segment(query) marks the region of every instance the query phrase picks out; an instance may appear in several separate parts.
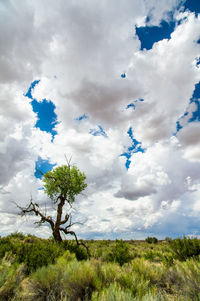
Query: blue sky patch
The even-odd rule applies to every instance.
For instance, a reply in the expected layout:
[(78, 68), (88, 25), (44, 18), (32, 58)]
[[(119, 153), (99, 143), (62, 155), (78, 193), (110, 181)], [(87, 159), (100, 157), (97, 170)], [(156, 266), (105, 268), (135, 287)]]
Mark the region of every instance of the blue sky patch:
[(84, 112), (84, 114), (75, 119), (75, 120), (80, 121), (85, 120), (83, 119), (88, 119), (89, 118)]
[(135, 110), (135, 104), (133, 104), (138, 102), (138, 101), (142, 102), (145, 100), (141, 98), (140, 98), (136, 100), (135, 100), (131, 103), (127, 105), (126, 109), (133, 108), (131, 109)]
[(139, 39), (141, 42), (141, 50), (145, 49), (150, 50), (148, 49), (152, 49), (154, 43), (164, 39), (170, 39), (170, 36), (173, 31), (174, 31), (175, 25), (176, 23), (173, 21), (169, 22), (169, 23), (163, 20), (162, 20), (160, 24), (160, 26), (147, 26), (149, 25), (142, 27), (136, 27), (136, 34), (138, 35)]
[(35, 164), (35, 172), (34, 174), (36, 178), (42, 179), (42, 177), (47, 171), (52, 170), (52, 168), (57, 164), (50, 164), (48, 160), (44, 160), (40, 157), (38, 157), (38, 159)]
[(183, 117), (182, 115), (176, 123), (176, 131), (175, 136), (179, 130), (180, 131), (183, 127), (181, 124), (181, 121), (180, 123), (181, 119), (182, 119), (189, 114), (187, 111), (183, 114)]
[(200, 62), (200, 57), (196, 58), (196, 67), (199, 68)]
[(183, 6), (184, 6), (184, 10), (188, 10), (187, 9), (191, 11), (192, 12), (194, 12), (196, 16), (200, 13), (200, 1), (198, 0), (186, 0)]
[(32, 82), (26, 94), (24, 95), (27, 97), (31, 99), (33, 99), (32, 95), (31, 91), (32, 93), (32, 89), (34, 89), (34, 88), (40, 81), (41, 80), (36, 80)]
[(119, 156), (123, 156), (126, 157), (127, 161), (126, 159), (126, 164), (125, 164), (127, 169), (129, 169), (130, 164), (131, 162), (131, 158), (134, 153), (140, 152), (144, 153), (146, 149), (142, 148), (142, 143), (138, 141), (134, 138), (133, 133), (132, 127), (130, 127), (128, 131), (127, 132), (127, 133), (131, 139), (132, 141), (132, 146), (128, 148), (128, 150)]
[(195, 103), (197, 108), (196, 107), (196, 111), (194, 111), (192, 116), (189, 120), (188, 122), (200, 121), (200, 82), (196, 84), (195, 87), (192, 97), (190, 100), (190, 103)]
[(131, 103), (127, 105), (126, 109), (133, 108), (134, 111), (135, 109), (135, 104), (133, 103)]
[(107, 138), (108, 137), (106, 133), (103, 129), (102, 126), (98, 125), (98, 130), (96, 129), (90, 129), (89, 133), (94, 136), (100, 136), (101, 135)]
[(193, 114), (191, 118), (190, 118), (188, 122), (200, 121), (200, 103), (197, 99), (196, 101), (194, 101), (197, 106), (196, 112), (195, 110), (193, 113), (191, 114)]
[[(176, 124), (176, 133), (180, 131), (183, 127), (180, 123), (180, 121), (177, 121)], [(175, 133), (175, 135), (176, 135), (176, 134)]]
[[(188, 120), (188, 123), (196, 121), (200, 121), (200, 82), (196, 84), (195, 87), (193, 94), (190, 100), (189, 105), (192, 103), (195, 103), (196, 105), (196, 110), (192, 113), (192, 117)], [(180, 122), (181, 118), (182, 119), (189, 114), (187, 111), (179, 118), (180, 119), (176, 122), (177, 128), (177, 129), (175, 136), (179, 130), (180, 131), (183, 127)]]
[(195, 88), (191, 99), (190, 102), (192, 102), (200, 98), (200, 82), (196, 84), (195, 83)]
[(55, 125), (58, 123), (57, 120), (57, 116), (54, 111), (55, 110), (55, 106), (51, 101), (47, 101), (45, 98), (42, 102), (38, 102), (34, 99), (31, 103), (33, 108), (33, 111), (38, 114), (38, 119), (35, 125), (35, 127), (38, 127), (41, 131), (45, 131), (52, 134), (52, 138), (53, 137), (58, 133), (54, 130)]
[(37, 114), (38, 118), (37, 123), (36, 121), (35, 127), (40, 129), (42, 131), (46, 131), (47, 133), (51, 133), (53, 142), (54, 137), (57, 133), (54, 129), (55, 125), (58, 123), (57, 120), (57, 116), (55, 113), (55, 108), (56, 108), (52, 101), (48, 101), (44, 98), (42, 102), (38, 102), (35, 98), (34, 100), (32, 96), (32, 91), (36, 85), (41, 81), (37, 80), (32, 82), (25, 96), (32, 100), (31, 103), (34, 112)]

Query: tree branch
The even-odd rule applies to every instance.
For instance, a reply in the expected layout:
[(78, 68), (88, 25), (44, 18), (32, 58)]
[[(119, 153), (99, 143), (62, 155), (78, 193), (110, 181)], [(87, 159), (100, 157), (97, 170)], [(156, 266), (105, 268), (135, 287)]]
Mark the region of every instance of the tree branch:
[(74, 231), (69, 230), (71, 231), (67, 230), (67, 228), (64, 228), (60, 227), (59, 230), (63, 231), (66, 235), (69, 234), (73, 235), (75, 238), (77, 245), (81, 245), (80, 244), (78, 240), (77, 236)]
[(81, 245), (85, 247), (88, 255), (90, 258), (90, 254), (89, 249), (86, 244), (81, 241), (82, 242), (79, 242), (76, 234), (74, 231), (68, 231), (65, 233), (65, 230), (64, 232), (65, 234), (69, 234), (73, 235), (75, 238), (76, 242), (78, 246)]
[(51, 226), (52, 230), (53, 230), (55, 226), (51, 216), (46, 217), (45, 215), (40, 212), (40, 208), (38, 204), (37, 203), (33, 203), (31, 198), (30, 204), (26, 207), (25, 208), (20, 206), (17, 204), (16, 204), (18, 208), (19, 208), (21, 212), (20, 211), (21, 216), (25, 216), (25, 215), (30, 213), (30, 214), (34, 213), (37, 217), (39, 215), (41, 219), (40, 221), (39, 221), (35, 223), (40, 225), (44, 223), (44, 222), (48, 222)]
[(71, 215), (67, 214), (66, 213), (65, 218), (64, 220), (60, 222), (60, 226), (61, 225), (65, 224), (68, 220), (70, 216)]
[(74, 225), (77, 224), (82, 224), (78, 222), (72, 223), (72, 219), (70, 215), (70, 221), (68, 226), (67, 224), (67, 226), (63, 228), (64, 227), (59, 227), (59, 230), (65, 233), (66, 235), (69, 234), (74, 236), (77, 244), (79, 247), (79, 245), (83, 245), (86, 248), (88, 256), (90, 257), (90, 254), (89, 249), (86, 244), (81, 241), (82, 242), (79, 242), (77, 236), (75, 232), (71, 230), (67, 230), (70, 228)]

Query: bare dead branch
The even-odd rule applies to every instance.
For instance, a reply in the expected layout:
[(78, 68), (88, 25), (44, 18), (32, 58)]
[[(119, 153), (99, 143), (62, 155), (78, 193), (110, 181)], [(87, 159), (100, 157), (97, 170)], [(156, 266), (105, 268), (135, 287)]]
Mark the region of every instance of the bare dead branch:
[(71, 165), (72, 155), (69, 160), (66, 155), (65, 153), (64, 156), (66, 160), (68, 166), (71, 167)]
[(22, 207), (17, 204), (16, 204), (20, 211), (21, 216), (25, 216), (27, 214), (35, 214), (36, 216), (40, 216), (41, 220), (35, 223), (39, 224), (43, 224), (44, 222), (48, 222), (51, 226), (52, 229), (54, 229), (54, 223), (51, 216), (46, 217), (45, 215), (41, 213), (39, 205), (37, 203), (33, 203), (31, 198), (29, 205), (26, 207)]
[(79, 247), (81, 245), (86, 248), (87, 253), (90, 258), (90, 254), (89, 249), (87, 245), (81, 241), (79, 241), (75, 232), (70, 230), (70, 231), (64, 229), (62, 230), (65, 234), (69, 234), (74, 236), (77, 244)]

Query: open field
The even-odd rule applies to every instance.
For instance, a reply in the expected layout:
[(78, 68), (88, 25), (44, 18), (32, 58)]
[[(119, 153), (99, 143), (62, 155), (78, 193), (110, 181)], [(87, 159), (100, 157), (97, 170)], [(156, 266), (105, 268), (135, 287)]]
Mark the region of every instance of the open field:
[(4, 301), (33, 300), (65, 301), (88, 300), (98, 301), (145, 300), (199, 300), (200, 296), (200, 242), (196, 239), (182, 239), (162, 241), (151, 243), (144, 241), (124, 241), (120, 240), (112, 241), (84, 241), (89, 248), (90, 254), (88, 255), (85, 248), (76, 246), (75, 241), (63, 241), (60, 245), (49, 239), (40, 239), (34, 236), (17, 233), (0, 239), (0, 300)]

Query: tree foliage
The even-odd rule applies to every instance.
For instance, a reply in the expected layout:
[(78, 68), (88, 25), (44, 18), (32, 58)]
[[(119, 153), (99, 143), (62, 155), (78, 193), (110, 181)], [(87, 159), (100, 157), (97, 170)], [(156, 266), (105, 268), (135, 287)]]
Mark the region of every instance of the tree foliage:
[(87, 186), (85, 182), (86, 178), (85, 174), (79, 170), (76, 166), (64, 165), (58, 167), (52, 171), (48, 171), (43, 177), (45, 192), (50, 198), (54, 203), (58, 202), (60, 198), (65, 198), (66, 201), (71, 204), (75, 201), (75, 196), (81, 193)]

